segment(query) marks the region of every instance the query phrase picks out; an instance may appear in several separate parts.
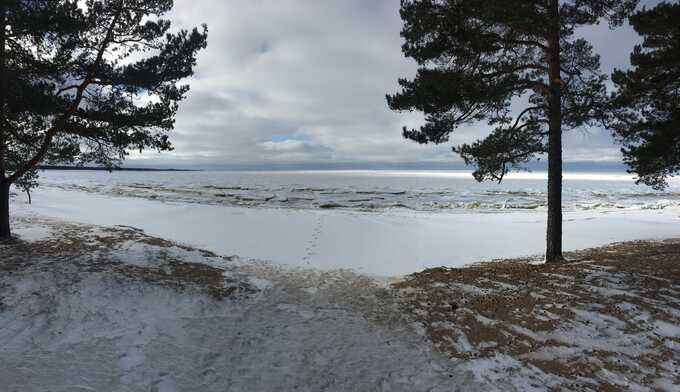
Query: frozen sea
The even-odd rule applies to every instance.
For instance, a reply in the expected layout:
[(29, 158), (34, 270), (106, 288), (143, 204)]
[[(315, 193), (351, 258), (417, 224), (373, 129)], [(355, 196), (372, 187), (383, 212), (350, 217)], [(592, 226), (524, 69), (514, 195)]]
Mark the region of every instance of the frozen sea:
[[(512, 175), (502, 183), (477, 183), (467, 171), (372, 171), (215, 172), (54, 171), (41, 171), (41, 186), (33, 193), (33, 205), (27, 206), (23, 195), (17, 195), (11, 205), (20, 213), (33, 213), (96, 224), (133, 226), (155, 235), (229, 255), (265, 260), (300, 268), (332, 269), (347, 268), (373, 276), (396, 276), (435, 266), (458, 266), (494, 258), (539, 255), (544, 247), (546, 203), (546, 173), (520, 173)], [(565, 249), (574, 249), (627, 240), (680, 237), (680, 180), (672, 179), (669, 189), (660, 192), (635, 184), (631, 175), (610, 173), (564, 173)]]

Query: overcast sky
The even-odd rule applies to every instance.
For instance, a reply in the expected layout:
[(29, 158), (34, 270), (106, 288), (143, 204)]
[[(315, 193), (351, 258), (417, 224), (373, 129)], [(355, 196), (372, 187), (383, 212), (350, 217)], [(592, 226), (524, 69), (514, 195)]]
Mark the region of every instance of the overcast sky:
[[(188, 28), (206, 22), (209, 28), (208, 48), (200, 54), (195, 77), (190, 80), (191, 92), (181, 105), (172, 139), (176, 150), (167, 154), (144, 153), (145, 164), (230, 166), (239, 164), (268, 166), (291, 163), (339, 163), (455, 162), (461, 160), (451, 152), (451, 146), (485, 136), (490, 128), (482, 124), (461, 128), (455, 132), (450, 144), (421, 146), (400, 137), (402, 125), (417, 126), (422, 122), (419, 114), (396, 114), (387, 109), (384, 94), (396, 91), (398, 77), (413, 77), (416, 64), (402, 56), (401, 49), (399, 0), (190, 0), (177, 0), (170, 18), (176, 27)], [(628, 26), (610, 32), (606, 23), (583, 32), (601, 55), (604, 70), (628, 67), (629, 52), (638, 39)], [(601, 130), (576, 131), (565, 136), (565, 161), (618, 161), (618, 148), (612, 144), (610, 134)]]

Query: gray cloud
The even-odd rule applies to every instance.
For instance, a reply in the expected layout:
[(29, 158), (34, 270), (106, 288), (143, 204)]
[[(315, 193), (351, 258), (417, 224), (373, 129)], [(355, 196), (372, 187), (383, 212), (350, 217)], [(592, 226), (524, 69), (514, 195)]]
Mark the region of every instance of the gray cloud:
[[(489, 130), (483, 123), (459, 129), (448, 146), (420, 146), (401, 138), (402, 125), (417, 126), (422, 118), (416, 113), (397, 114), (387, 110), (384, 95), (397, 89), (397, 78), (413, 76), (416, 65), (401, 55), (399, 0), (370, 1), (360, 0), (325, 1), (282, 0), (193, 0), (177, 2), (170, 17), (177, 27), (190, 27), (206, 22), (209, 27), (209, 46), (201, 55), (188, 99), (182, 103), (172, 138), (176, 150), (162, 155), (152, 153), (141, 156), (148, 163), (236, 164), (322, 162), (455, 162), (460, 160), (450, 151), (451, 145), (483, 137)], [(601, 53), (605, 70), (628, 67), (628, 55), (637, 38), (629, 27), (611, 33), (605, 24), (582, 32)], [(618, 160), (617, 151), (606, 131), (593, 130), (566, 136), (565, 154), (567, 159)]]

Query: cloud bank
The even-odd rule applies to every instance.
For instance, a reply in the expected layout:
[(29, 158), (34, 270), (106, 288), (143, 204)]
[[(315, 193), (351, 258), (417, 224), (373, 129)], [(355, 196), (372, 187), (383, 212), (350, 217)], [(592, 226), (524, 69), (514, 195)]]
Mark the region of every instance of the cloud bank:
[[(234, 165), (322, 164), (347, 162), (386, 163), (413, 162), (461, 162), (451, 151), (451, 146), (481, 138), (490, 131), (483, 123), (456, 130), (449, 145), (421, 146), (401, 138), (401, 126), (417, 126), (422, 118), (416, 113), (397, 114), (388, 110), (384, 95), (396, 91), (398, 77), (411, 77), (416, 71), (416, 64), (402, 56), (398, 0), (367, 1), (363, 0), (323, 1), (299, 0), (179, 0), (169, 16), (175, 27), (189, 28), (204, 22), (209, 26), (209, 47), (200, 54), (195, 77), (190, 80), (191, 90), (187, 100), (182, 103), (172, 137), (176, 151), (162, 154), (145, 153), (141, 156), (133, 156), (130, 164), (207, 165), (215, 167)], [(601, 55), (604, 70), (627, 67), (629, 52), (638, 39), (628, 26), (611, 33), (604, 24), (583, 31)], [(565, 136), (565, 159), (570, 160), (616, 161), (620, 157), (608, 133), (602, 130), (575, 131)]]

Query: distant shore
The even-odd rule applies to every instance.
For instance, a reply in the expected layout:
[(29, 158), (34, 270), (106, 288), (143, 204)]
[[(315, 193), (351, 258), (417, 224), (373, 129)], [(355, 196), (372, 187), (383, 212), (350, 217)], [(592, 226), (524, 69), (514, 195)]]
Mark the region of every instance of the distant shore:
[[(184, 165), (178, 164), (179, 168), (166, 169), (162, 167), (170, 164), (156, 164), (149, 162), (144, 165), (155, 167), (149, 170), (170, 171), (230, 171), (263, 172), (283, 172), (292, 171), (297, 172), (352, 171), (395, 171), (434, 172), (463, 171), (472, 172), (473, 168), (460, 162), (400, 162), (396, 163), (388, 162), (323, 162), (305, 163), (239, 164), (207, 164), (203, 165), (195, 164)], [(611, 162), (567, 161), (564, 165), (564, 172), (581, 173), (593, 173), (628, 174), (626, 166), (620, 163)], [(547, 171), (546, 161), (530, 162), (526, 167), (530, 172), (543, 172)], [(58, 165), (43, 165), (44, 167), (68, 170), (78, 170), (76, 166)], [(89, 167), (82, 170), (106, 170), (99, 167)], [(135, 164), (131, 160), (129, 164)], [(143, 170), (149, 169), (139, 168)]]
[(119, 167), (105, 168), (107, 167), (84, 166), (74, 166), (52, 165), (41, 165), (37, 167), (40, 170), (62, 170), (85, 171), (134, 171), (157, 172), (187, 172), (204, 171), (200, 169), (186, 169), (164, 168), (151, 168)]

